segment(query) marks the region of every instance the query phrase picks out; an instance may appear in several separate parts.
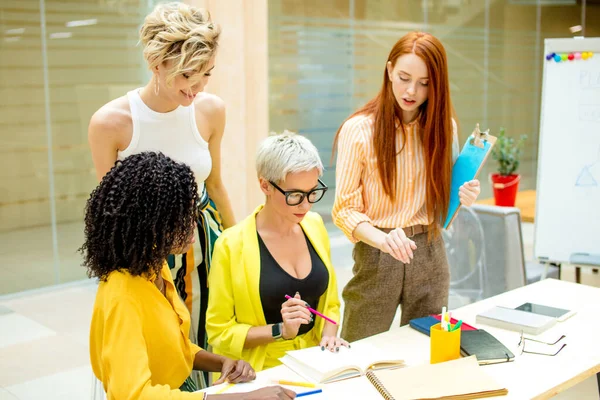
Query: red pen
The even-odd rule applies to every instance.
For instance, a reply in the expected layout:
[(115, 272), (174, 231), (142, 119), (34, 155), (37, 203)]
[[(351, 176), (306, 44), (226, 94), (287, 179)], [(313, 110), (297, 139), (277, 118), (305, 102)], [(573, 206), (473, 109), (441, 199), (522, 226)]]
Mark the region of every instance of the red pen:
[[(333, 320), (322, 314), (310, 307), (307, 307), (308, 310), (312, 313), (319, 316), (332, 323), (336, 325), (338, 323)], [(287, 299), (291, 299), (293, 298), (288, 295), (285, 295), (285, 298)]]

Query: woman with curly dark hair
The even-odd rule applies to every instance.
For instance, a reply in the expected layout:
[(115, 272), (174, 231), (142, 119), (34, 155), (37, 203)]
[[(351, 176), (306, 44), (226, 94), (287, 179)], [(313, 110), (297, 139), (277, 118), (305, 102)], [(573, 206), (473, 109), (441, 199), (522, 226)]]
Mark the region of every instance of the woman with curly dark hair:
[[(209, 353), (191, 342), (189, 338), (190, 324), (189, 312), (177, 294), (171, 274), (165, 260), (169, 254), (180, 254), (186, 252), (194, 241), (194, 228), (199, 197), (194, 174), (188, 166), (176, 162), (161, 153), (144, 152), (129, 157), (117, 163), (104, 177), (87, 202), (85, 220), (85, 241), (81, 249), (89, 276), (100, 280), (92, 317), (90, 339), (90, 356), (94, 374), (102, 382), (109, 399), (205, 399), (204, 393), (183, 393), (196, 390), (189, 376), (192, 369), (219, 372), (223, 375), (216, 383), (227, 381), (234, 383), (254, 380), (255, 372), (248, 363)], [(229, 399), (295, 398), (295, 394), (279, 387), (271, 387), (245, 394), (215, 395), (216, 398)]]

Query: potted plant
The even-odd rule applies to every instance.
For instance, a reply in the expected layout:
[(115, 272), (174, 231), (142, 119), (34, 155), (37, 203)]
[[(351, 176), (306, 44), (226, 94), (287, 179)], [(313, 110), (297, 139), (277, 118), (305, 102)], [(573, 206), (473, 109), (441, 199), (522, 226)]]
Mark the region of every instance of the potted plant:
[(491, 174), (494, 196), (496, 205), (501, 206), (514, 206), (519, 183), (521, 176), (515, 173), (519, 166), (521, 153), (524, 143), (528, 135), (521, 135), (518, 141), (506, 136), (504, 128), (500, 128), (496, 143), (492, 151), (492, 156), (498, 163), (498, 173)]

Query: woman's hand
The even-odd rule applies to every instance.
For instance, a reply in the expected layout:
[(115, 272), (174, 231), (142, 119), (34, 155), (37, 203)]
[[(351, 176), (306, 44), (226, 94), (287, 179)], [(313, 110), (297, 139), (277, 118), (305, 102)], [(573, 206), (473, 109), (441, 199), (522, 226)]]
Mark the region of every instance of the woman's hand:
[(471, 206), (476, 200), (480, 193), (480, 181), (475, 179), (465, 183), (459, 189), (459, 199), (461, 204), (465, 206)]
[(379, 246), (380, 250), (390, 255), (396, 259), (406, 264), (410, 264), (410, 262), (413, 258), (413, 251), (417, 249), (415, 242), (409, 239), (402, 228), (396, 228), (388, 233), (383, 239)]
[(245, 400), (287, 400), (296, 398), (296, 393), (291, 390), (283, 388), (280, 386), (272, 386), (260, 389), (250, 392), (241, 395), (240, 399)]
[(226, 358), (223, 363), (221, 370), (221, 378), (214, 382), (214, 385), (220, 384), (225, 382), (234, 383), (240, 383), (252, 381), (256, 378), (256, 374), (254, 370), (250, 364), (245, 361), (241, 360), (235, 360), (228, 358)]
[(288, 300), (282, 304), (281, 312), (283, 321), (282, 336), (285, 340), (294, 339), (297, 335), (301, 324), (309, 324), (313, 319), (312, 315), (308, 309), (307, 310), (308, 305), (306, 302), (302, 301), (299, 292), (293, 298)]
[(321, 349), (323, 351), (326, 349), (332, 352), (339, 352), (340, 347), (343, 346), (350, 348), (350, 344), (345, 340), (341, 338), (333, 336), (323, 336), (320, 343)]

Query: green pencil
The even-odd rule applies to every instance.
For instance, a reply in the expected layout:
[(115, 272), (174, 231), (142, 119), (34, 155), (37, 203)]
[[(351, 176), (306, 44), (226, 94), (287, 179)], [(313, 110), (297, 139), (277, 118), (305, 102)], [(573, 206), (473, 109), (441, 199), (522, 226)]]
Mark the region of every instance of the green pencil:
[(462, 324), (462, 320), (459, 320), (454, 326), (451, 331), (456, 331), (454, 330), (460, 329), (460, 327)]

